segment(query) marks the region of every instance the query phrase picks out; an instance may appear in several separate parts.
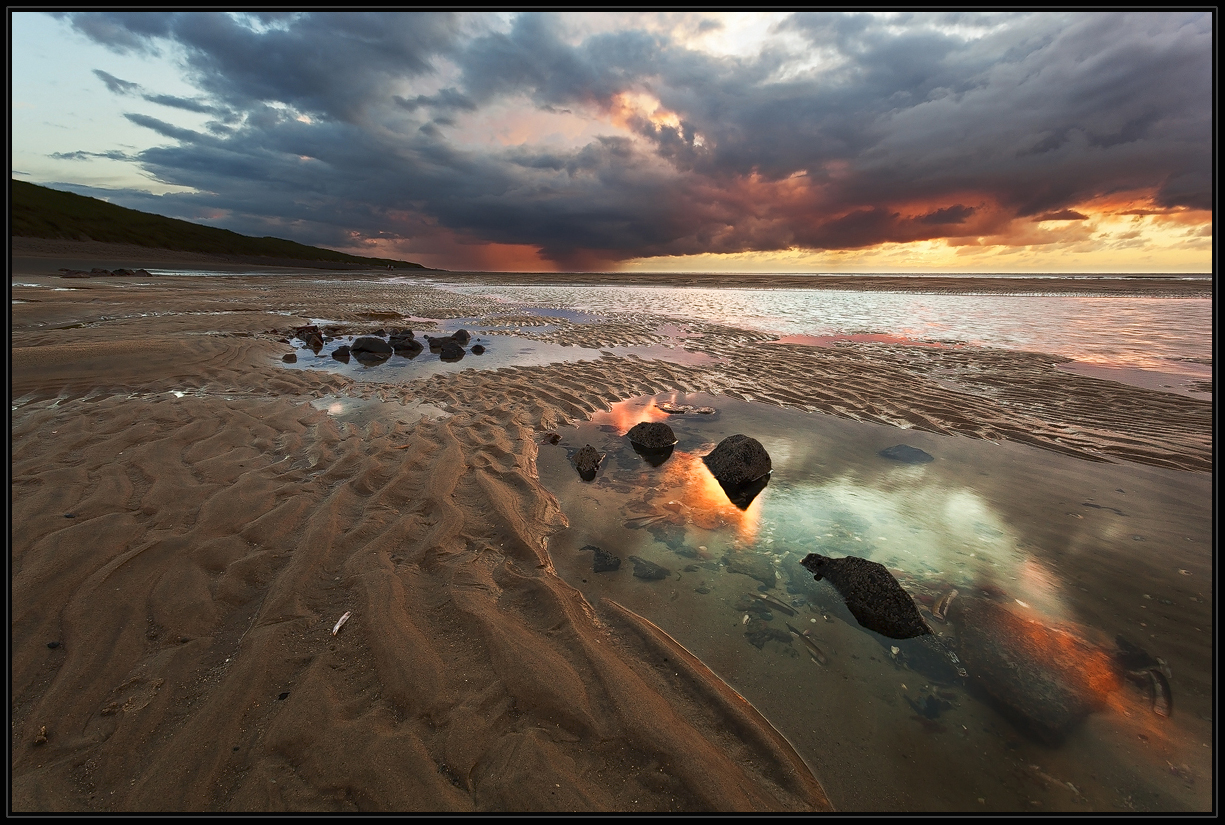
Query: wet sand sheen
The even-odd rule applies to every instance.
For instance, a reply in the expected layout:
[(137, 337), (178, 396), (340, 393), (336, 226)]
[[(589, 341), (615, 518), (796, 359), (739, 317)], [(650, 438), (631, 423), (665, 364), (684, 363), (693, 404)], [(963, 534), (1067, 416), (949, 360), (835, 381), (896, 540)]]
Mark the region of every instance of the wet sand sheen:
[[(702, 367), (631, 358), (450, 374), (380, 386), (335, 374), (282, 368), (282, 330), (321, 317), (369, 330), (398, 317), (468, 318), (495, 311), (493, 303), (412, 285), (323, 284), (298, 278), (152, 279), (67, 282), (15, 272), (45, 286), (14, 288), (12, 310), (12, 782), (14, 811), (528, 810), (819, 810), (829, 806), (819, 785), (764, 721), (715, 698), (721, 686), (695, 664), (684, 678), (658, 657), (663, 641), (590, 602), (556, 576), (544, 544), (566, 521), (536, 474), (537, 434), (639, 394), (705, 390), (979, 437), (1018, 438), (1086, 457), (1118, 455), (1197, 471), (1211, 466), (1210, 404), (1054, 372), (1048, 362), (1008, 353), (937, 354), (964, 368), (969, 389), (990, 385), (990, 394), (955, 393), (928, 382), (894, 352), (753, 350), (754, 334), (710, 327), (701, 345), (732, 362)], [(625, 321), (575, 327), (575, 343), (642, 345), (658, 325)], [(330, 397), (365, 399), (362, 418), (335, 417), (311, 404)], [(400, 401), (446, 411), (418, 419)], [(345, 611), (353, 615), (334, 637), (331, 628)]]

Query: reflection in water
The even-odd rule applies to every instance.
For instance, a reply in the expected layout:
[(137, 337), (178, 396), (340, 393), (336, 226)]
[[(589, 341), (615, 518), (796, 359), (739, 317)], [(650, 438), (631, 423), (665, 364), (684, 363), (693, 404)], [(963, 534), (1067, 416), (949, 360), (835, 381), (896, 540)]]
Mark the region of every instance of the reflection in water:
[[(558, 572), (594, 603), (609, 597), (664, 628), (748, 699), (793, 742), (841, 810), (929, 810), (1202, 811), (1211, 809), (1211, 477), (1129, 465), (1090, 463), (1030, 448), (907, 431), (708, 396), (666, 396), (629, 401), (563, 434), (560, 446), (541, 446), (540, 477), (555, 491), (572, 526), (552, 538), (549, 551)], [(878, 561), (898, 581), (934, 634), (894, 640), (860, 626), (837, 590), (799, 565), (807, 553)], [(730, 433), (752, 434), (774, 461), (771, 481), (744, 511), (734, 505), (700, 459)], [(666, 420), (679, 440), (671, 457), (657, 466), (633, 450), (623, 434), (643, 420)], [(608, 456), (593, 483), (583, 485), (565, 460), (566, 450), (589, 443)], [(909, 465), (878, 454), (904, 441), (933, 460)], [(716, 407), (716, 414), (660, 414), (662, 402)], [(596, 573), (591, 548), (633, 563)]]

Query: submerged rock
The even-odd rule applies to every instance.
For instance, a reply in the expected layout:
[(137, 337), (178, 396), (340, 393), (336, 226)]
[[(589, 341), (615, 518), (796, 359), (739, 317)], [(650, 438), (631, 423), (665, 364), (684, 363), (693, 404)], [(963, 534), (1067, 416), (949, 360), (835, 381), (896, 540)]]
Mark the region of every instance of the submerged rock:
[(454, 339), (448, 339), (443, 341), (439, 351), (441, 360), (450, 362), (460, 360), (465, 356), (465, 351), (461, 345)]
[(723, 558), (728, 572), (743, 574), (760, 582), (768, 589), (774, 589), (777, 583), (777, 576), (772, 562), (762, 555), (755, 553), (740, 552)]
[(912, 598), (883, 565), (853, 556), (835, 559), (817, 554), (808, 554), (800, 564), (814, 574), (817, 581), (827, 578), (841, 594), (849, 610), (861, 626), (893, 639), (907, 639), (933, 632), (923, 620)]
[(585, 481), (591, 481), (595, 476), (604, 455), (597, 452), (591, 445), (587, 444), (575, 453), (571, 461), (581, 478)]
[(671, 571), (667, 568), (661, 566), (636, 556), (630, 556), (629, 559), (634, 567), (633, 573), (634, 577), (646, 580), (661, 580), (667, 578), (671, 575)]
[(1088, 714), (1102, 707), (1108, 694), (1120, 686), (1117, 665), (1112, 654), (1063, 629), (1047, 626), (1032, 617), (1018, 615), (1003, 605), (987, 599), (965, 597), (956, 601), (950, 608), (950, 618), (957, 627), (960, 657), (970, 675), (971, 685), (986, 694), (996, 707), (1024, 732), (1048, 744), (1059, 744)]
[(593, 552), (593, 572), (598, 573), (615, 571), (619, 569), (621, 565), (621, 559), (610, 552), (594, 545), (587, 545), (580, 549), (585, 551), (589, 550)]
[(878, 451), (879, 456), (892, 460), (912, 464), (925, 463), (933, 461), (934, 457), (920, 449), (904, 444), (900, 444)]

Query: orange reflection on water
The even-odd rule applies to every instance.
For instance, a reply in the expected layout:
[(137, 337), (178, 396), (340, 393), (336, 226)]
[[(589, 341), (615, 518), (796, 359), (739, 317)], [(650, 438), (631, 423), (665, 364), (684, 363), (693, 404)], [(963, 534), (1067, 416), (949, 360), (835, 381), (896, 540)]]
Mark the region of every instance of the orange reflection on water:
[[(610, 425), (616, 427), (619, 434), (624, 435), (635, 425), (641, 422), (667, 421), (669, 414), (658, 408), (654, 402), (643, 406), (623, 402), (613, 405), (609, 411), (597, 412), (592, 415), (591, 420), (598, 425)], [(673, 393), (670, 400), (675, 401), (679, 394)], [(661, 402), (669, 399), (661, 397)]]
[[(657, 503), (657, 507), (684, 517), (685, 521), (701, 528), (713, 530), (725, 527), (733, 528), (741, 541), (749, 542), (755, 539), (760, 525), (765, 491), (758, 495), (745, 510), (741, 510), (730, 501), (726, 493), (698, 455), (677, 451), (655, 472), (662, 473), (656, 486), (667, 500)], [(675, 500), (680, 506), (669, 506)]]

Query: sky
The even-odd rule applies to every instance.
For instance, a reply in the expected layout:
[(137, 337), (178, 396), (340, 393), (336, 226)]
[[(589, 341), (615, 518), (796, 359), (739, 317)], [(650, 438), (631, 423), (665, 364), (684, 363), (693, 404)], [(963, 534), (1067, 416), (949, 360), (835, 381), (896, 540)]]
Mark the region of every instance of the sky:
[(1168, 12), (608, 13), (372, 12), (10, 12), (12, 177), (253, 236), (270, 235), (360, 255), (397, 258), (449, 270), (513, 271), (996, 272), (1212, 272), (1212, 15), (1197, 10)]

